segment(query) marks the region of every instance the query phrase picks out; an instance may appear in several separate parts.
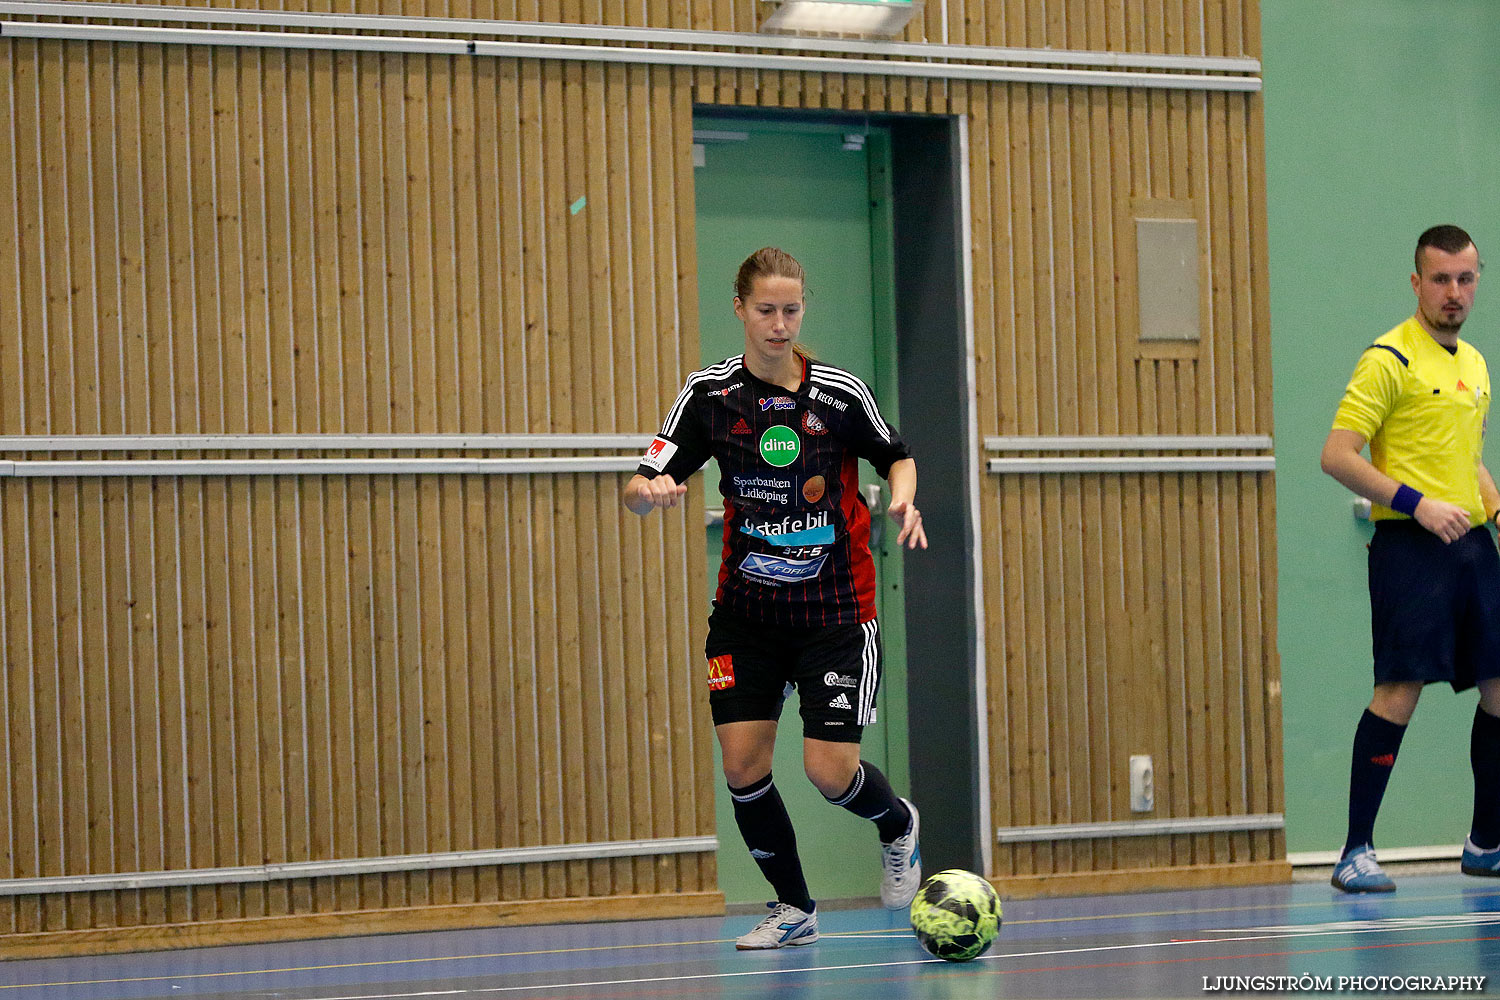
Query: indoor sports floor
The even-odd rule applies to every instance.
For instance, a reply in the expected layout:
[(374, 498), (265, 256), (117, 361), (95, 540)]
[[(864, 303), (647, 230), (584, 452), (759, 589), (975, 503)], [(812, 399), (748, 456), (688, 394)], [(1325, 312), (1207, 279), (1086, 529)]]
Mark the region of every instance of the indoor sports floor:
[[(810, 946), (774, 952), (736, 952), (732, 938), (753, 924), (754, 916), (432, 932), (82, 958), (0, 962), (0, 1000), (96, 1000), (203, 997), (243, 1000), (387, 1000), (446, 997), (603, 1000), (801, 996), (823, 1000), (1122, 997), (1153, 999), (1294, 991), (1289, 983), (1235, 981), (1232, 977), (1303, 976), (1300, 993), (1324, 977), (1339, 996), (1461, 996), (1463, 989), (1423, 990), (1419, 977), (1487, 977), (1482, 992), (1500, 994), (1500, 882), (1454, 874), (1401, 876), (1395, 895), (1351, 897), (1308, 880), (1281, 886), (1008, 901), (1001, 935), (988, 954), (966, 966), (942, 963), (921, 952), (905, 925), (905, 915), (874, 908), (820, 912), (822, 940)], [(1359, 977), (1362, 989), (1339, 988), (1339, 977)]]

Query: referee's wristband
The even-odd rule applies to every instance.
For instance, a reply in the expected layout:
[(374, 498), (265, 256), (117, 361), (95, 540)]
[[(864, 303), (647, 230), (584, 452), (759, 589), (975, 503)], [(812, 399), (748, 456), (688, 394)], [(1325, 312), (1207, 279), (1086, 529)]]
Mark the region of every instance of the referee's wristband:
[(1390, 503), (1390, 508), (1395, 511), (1413, 517), (1419, 502), (1423, 499), (1423, 494), (1404, 484), (1400, 484)]

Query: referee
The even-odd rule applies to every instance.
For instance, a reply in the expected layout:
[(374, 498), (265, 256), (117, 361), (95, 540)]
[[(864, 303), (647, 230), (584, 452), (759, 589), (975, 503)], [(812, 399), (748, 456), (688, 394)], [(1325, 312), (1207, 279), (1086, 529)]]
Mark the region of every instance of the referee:
[[(1458, 334), (1472, 306), (1483, 263), (1469, 234), (1453, 225), (1431, 227), (1419, 237), (1410, 281), (1417, 298), (1416, 314), (1382, 336), (1362, 354), (1340, 404), (1321, 456), (1322, 470), (1371, 502), (1375, 531), (1368, 550), (1374, 666), (1373, 698), (1356, 727), (1352, 757), (1347, 838), (1331, 884), (1349, 893), (1394, 891), (1395, 885), (1379, 865), (1373, 849), (1373, 826), (1403, 737), (1425, 684), (1445, 680), (1457, 691), (1480, 688), (1469, 748), (1476, 792), (1471, 829), (1463, 850), (1460, 870), (1469, 875), (1500, 876), (1500, 557), (1485, 524), (1500, 515), (1500, 494), (1481, 457), (1491, 390), (1484, 357)], [(1368, 442), (1370, 460), (1360, 453)]]

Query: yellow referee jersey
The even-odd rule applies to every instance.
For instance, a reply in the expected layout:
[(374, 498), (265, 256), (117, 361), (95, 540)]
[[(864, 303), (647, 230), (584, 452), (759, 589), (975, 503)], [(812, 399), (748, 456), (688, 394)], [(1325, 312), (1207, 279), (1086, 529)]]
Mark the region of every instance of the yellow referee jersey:
[[(1461, 506), (1469, 512), (1473, 527), (1485, 523), (1476, 467), (1482, 454), (1484, 430), (1490, 402), (1490, 386), (1485, 360), (1475, 348), (1460, 339), (1456, 353), (1449, 355), (1413, 317), (1377, 339), (1361, 356), (1334, 418), (1333, 428), (1353, 430), (1367, 438), (1374, 467), (1425, 495)], [(1375, 503), (1371, 513), (1374, 520), (1407, 516)]]

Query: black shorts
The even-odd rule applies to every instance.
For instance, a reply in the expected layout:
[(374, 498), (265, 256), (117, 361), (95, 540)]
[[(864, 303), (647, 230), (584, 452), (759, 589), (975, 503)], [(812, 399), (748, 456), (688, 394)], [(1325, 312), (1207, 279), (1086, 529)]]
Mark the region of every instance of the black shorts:
[(1500, 555), (1487, 527), (1476, 528), (1449, 545), (1412, 519), (1378, 521), (1368, 554), (1375, 683), (1448, 681), (1457, 692), (1474, 686), (1476, 682), (1500, 676)]
[(798, 691), (804, 737), (834, 742), (859, 743), (863, 727), (876, 721), (875, 701), (879, 683), (882, 655), (877, 622), (809, 628), (769, 626), (744, 620), (715, 609), (710, 617), (706, 648), (710, 704), (714, 725), (739, 721), (778, 720), (787, 694), (795, 687)]

